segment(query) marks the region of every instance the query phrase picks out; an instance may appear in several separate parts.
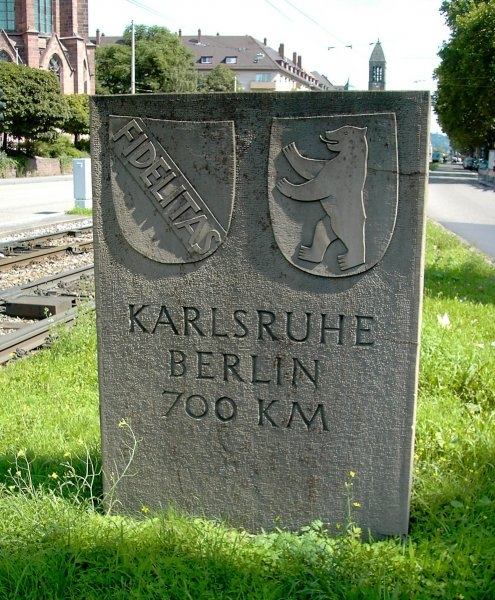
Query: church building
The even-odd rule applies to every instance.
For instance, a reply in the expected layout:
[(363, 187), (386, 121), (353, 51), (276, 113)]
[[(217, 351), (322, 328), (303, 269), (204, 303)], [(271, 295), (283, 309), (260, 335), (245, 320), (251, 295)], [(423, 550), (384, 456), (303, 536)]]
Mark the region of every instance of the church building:
[(386, 88), (386, 63), (384, 53), (380, 41), (378, 40), (374, 47), (369, 60), (369, 76), (368, 91), (384, 91)]
[(63, 93), (68, 94), (84, 93), (93, 94), (95, 89), (95, 46), (90, 42), (88, 32), (88, 0), (0, 0), (0, 60), (13, 62), (53, 72), (57, 76)]

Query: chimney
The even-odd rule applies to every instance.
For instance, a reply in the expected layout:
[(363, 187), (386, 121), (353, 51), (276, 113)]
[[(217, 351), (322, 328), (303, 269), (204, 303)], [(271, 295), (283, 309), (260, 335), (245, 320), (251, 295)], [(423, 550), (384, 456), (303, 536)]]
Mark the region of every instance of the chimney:
[(101, 38), (100, 29), (97, 29), (96, 32), (96, 45), (99, 46), (101, 41)]
[(267, 38), (265, 37), (263, 41), (263, 45), (266, 46), (267, 44)]
[(302, 69), (302, 57), (300, 54), (297, 58), (297, 64), (300, 69)]
[(285, 50), (284, 45), (282, 42), (279, 46), (279, 48), (278, 52), (281, 57), (284, 58), (285, 54)]
[(201, 29), (198, 29), (198, 35), (197, 33), (198, 43), (201, 43)]
[(292, 62), (295, 64), (297, 64), (297, 53), (295, 52), (293, 52)]
[(180, 28), (178, 31), (178, 36), (180, 40), (182, 36), (182, 31)]

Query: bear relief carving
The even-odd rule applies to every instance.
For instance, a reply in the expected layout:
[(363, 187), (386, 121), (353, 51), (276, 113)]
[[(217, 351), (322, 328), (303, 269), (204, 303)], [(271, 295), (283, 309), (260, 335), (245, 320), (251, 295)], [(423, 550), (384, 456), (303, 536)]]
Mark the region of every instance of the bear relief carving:
[(365, 263), (366, 254), (365, 225), (366, 217), (363, 194), (367, 171), (368, 147), (366, 137), (367, 127), (343, 126), (337, 129), (325, 132), (320, 139), (334, 155), (327, 160), (313, 159), (301, 155), (293, 141), (282, 149), (285, 157), (294, 170), (306, 181), (302, 183), (293, 183), (285, 177), (277, 182), (276, 187), (284, 196), (299, 202), (320, 202), (326, 215), (315, 223), (311, 244), (307, 247), (301, 243), (298, 252), (298, 259), (312, 263), (321, 263), (328, 248), (334, 241), (339, 240), (345, 245), (346, 252), (338, 256), (338, 263), (342, 272)]

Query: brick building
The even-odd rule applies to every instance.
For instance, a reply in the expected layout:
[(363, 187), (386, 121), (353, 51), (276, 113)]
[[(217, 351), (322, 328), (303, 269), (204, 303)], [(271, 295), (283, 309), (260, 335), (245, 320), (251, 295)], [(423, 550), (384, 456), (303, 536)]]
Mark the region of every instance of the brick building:
[(78, 93), (94, 94), (95, 84), (95, 46), (90, 42), (88, 34), (88, 0), (0, 0), (0, 60), (14, 62), (54, 72), (58, 78), (63, 92), (67, 94)]

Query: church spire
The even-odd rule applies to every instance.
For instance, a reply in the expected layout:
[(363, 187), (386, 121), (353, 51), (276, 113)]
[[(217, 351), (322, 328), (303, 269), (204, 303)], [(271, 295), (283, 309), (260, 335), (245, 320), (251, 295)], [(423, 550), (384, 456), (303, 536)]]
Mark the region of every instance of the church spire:
[(385, 79), (386, 71), (386, 63), (384, 53), (379, 38), (374, 47), (369, 60), (369, 82), (368, 87), (369, 91), (381, 91), (385, 90), (386, 78)]

